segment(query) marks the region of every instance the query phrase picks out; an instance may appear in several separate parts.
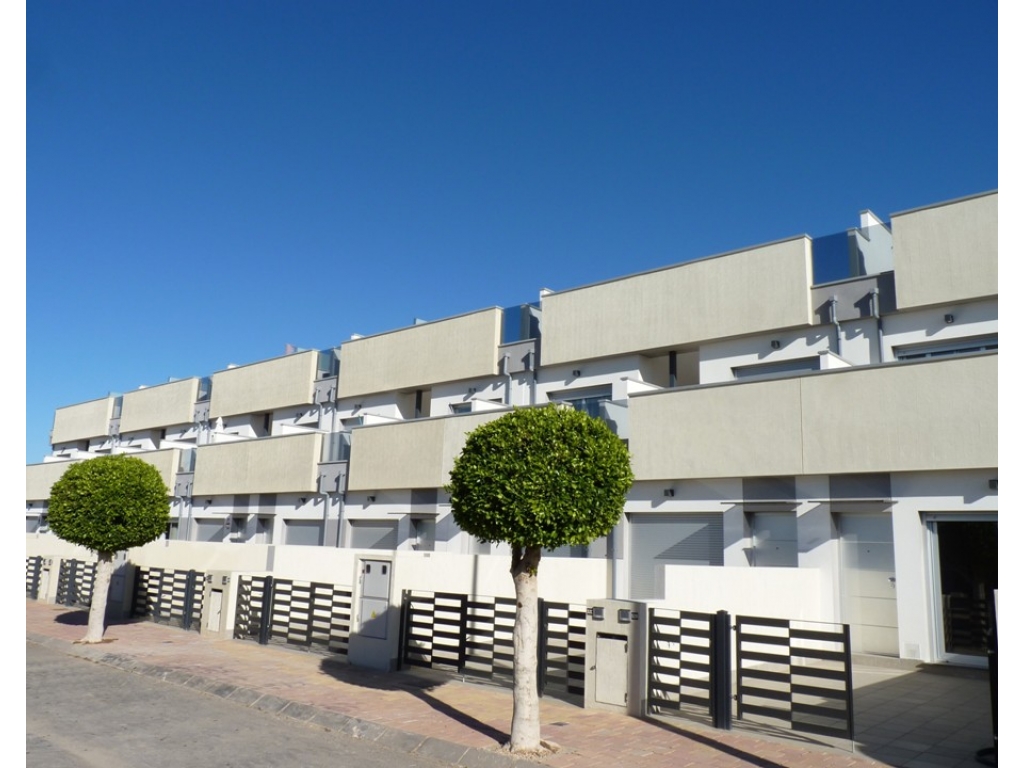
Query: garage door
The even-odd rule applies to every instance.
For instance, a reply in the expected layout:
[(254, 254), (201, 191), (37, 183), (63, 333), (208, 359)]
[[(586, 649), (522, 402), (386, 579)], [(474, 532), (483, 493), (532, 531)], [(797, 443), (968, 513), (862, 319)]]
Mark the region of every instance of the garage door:
[(663, 598), (665, 593), (665, 565), (673, 564), (688, 565), (723, 565), (722, 513), (708, 513), (704, 514), (635, 514), (629, 516), (630, 598), (637, 599)]

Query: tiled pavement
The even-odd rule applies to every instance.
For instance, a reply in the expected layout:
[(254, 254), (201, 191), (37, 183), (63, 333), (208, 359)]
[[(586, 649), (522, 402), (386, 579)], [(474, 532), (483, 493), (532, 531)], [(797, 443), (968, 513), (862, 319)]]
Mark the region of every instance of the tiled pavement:
[[(103, 644), (92, 646), (74, 644), (84, 633), (85, 612), (27, 600), (26, 628), (29, 641), (237, 701), (240, 705), (269, 710), (403, 749), (434, 755), (448, 762), (483, 768), (520, 763), (499, 750), (508, 735), (512, 701), (507, 689), (437, 677), (359, 670), (324, 656), (243, 641), (215, 639), (149, 622), (118, 623), (108, 627)], [(682, 719), (644, 720), (583, 708), (547, 697), (541, 703), (542, 737), (558, 746), (558, 751), (537, 760), (555, 768), (615, 768), (632, 763), (657, 767), (858, 768), (886, 765), (914, 768), (963, 768), (976, 765), (975, 750), (991, 744), (987, 674), (979, 672), (948, 670), (929, 672), (860, 667), (857, 671), (857, 742), (826, 743), (825, 739), (785, 736), (777, 729), (743, 722), (727, 733)]]

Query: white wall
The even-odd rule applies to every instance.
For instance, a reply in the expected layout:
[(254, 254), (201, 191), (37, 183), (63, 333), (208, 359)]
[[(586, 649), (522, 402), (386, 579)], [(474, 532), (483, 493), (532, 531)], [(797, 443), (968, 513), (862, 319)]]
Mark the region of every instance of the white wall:
[(824, 596), (831, 586), (819, 570), (800, 568), (750, 568), (736, 567), (665, 565), (666, 595), (659, 605), (686, 611), (704, 612), (727, 611), (734, 616), (738, 615), (822, 622), (834, 622), (835, 610), (822, 610), (829, 605)]
[(976, 471), (903, 473), (891, 475), (893, 497), (897, 499), (893, 512), (900, 647), (901, 657), (933, 662), (939, 661), (933, 604), (935, 591), (939, 588), (929, 568), (928, 538), (922, 516), (929, 513), (993, 514), (998, 510), (998, 495), (988, 488), (989, 480), (997, 477), (997, 469)]

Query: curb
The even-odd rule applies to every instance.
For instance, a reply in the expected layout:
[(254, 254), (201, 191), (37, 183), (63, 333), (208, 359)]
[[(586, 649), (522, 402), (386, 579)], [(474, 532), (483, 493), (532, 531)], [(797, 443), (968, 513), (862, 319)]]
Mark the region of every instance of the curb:
[(132, 657), (108, 652), (102, 648), (71, 644), (64, 640), (27, 632), (27, 641), (68, 655), (206, 693), (245, 707), (262, 711), (351, 737), (371, 741), (393, 750), (433, 758), (464, 768), (536, 768), (547, 764), (539, 760), (532, 760), (421, 735), (263, 693), (252, 689), (214, 681), (184, 672), (141, 662)]

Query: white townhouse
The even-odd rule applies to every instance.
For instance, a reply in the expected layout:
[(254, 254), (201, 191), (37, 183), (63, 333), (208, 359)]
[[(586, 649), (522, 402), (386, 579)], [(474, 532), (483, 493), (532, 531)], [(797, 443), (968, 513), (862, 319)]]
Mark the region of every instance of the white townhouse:
[(620, 524), (609, 538), (546, 556), (604, 560), (607, 578), (593, 585), (593, 595), (661, 601), (694, 610), (766, 611), (791, 618), (850, 623), (855, 652), (934, 662), (982, 663), (997, 577), (997, 192), (992, 192), (891, 215), (888, 224), (866, 210), (857, 227), (827, 238), (796, 237), (564, 291), (541, 291), (539, 302), (505, 310), (492, 308), (343, 342), (333, 350), (300, 352), (57, 409), (51, 436), (52, 454), (27, 468), (26, 531), (43, 537), (48, 491), (69, 463), (108, 453), (134, 453), (157, 466), (172, 492), (170, 540), (485, 554), (502, 550), (476, 541), (454, 524), (443, 488), (468, 431), (514, 407), (562, 402), (605, 419), (629, 445), (636, 477)]

